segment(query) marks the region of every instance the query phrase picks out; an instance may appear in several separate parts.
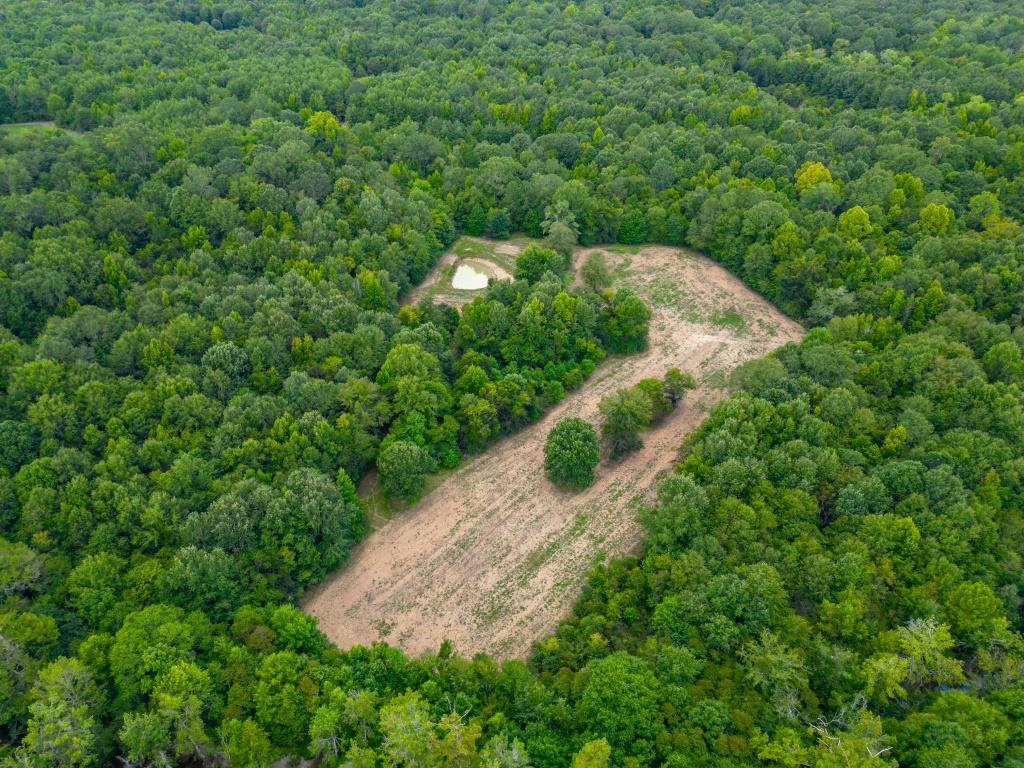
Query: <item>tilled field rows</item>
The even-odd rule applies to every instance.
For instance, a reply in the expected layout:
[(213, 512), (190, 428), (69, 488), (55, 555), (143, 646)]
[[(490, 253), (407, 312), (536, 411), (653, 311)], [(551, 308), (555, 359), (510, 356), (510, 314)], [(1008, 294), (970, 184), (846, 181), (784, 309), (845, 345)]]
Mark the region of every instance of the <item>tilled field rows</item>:
[[(638, 544), (642, 535), (634, 509), (649, 491), (658, 474), (672, 468), (682, 439), (701, 422), (710, 406), (726, 394), (722, 387), (729, 370), (802, 336), (802, 329), (709, 259), (677, 249), (650, 246), (635, 254), (605, 252), (620, 285), (629, 285), (648, 301), (653, 311), (650, 349), (644, 354), (610, 359), (542, 420), (505, 439), (459, 468), (409, 511), (387, 523), (362, 543), (346, 566), (328, 578), (305, 605), (331, 640), (342, 648), (384, 640), (414, 654), (434, 650), (447, 638), (462, 655), (486, 652), (500, 658), (525, 657), (534, 641), (551, 632), (569, 611), (594, 561), (623, 554)], [(657, 429), (644, 434), (644, 447), (621, 463), (599, 466), (595, 485), (575, 495), (557, 491), (543, 476), (543, 445), (551, 425), (567, 415), (597, 422), (597, 406), (603, 395), (647, 377), (660, 377), (673, 365), (692, 372), (700, 384)]]

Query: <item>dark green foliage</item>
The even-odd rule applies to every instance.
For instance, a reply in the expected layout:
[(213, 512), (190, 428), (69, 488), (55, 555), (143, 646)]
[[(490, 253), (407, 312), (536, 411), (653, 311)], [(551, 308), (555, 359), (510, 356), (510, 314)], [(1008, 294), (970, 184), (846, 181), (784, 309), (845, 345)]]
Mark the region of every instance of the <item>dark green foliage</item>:
[(417, 499), (424, 487), (427, 474), (431, 471), (432, 463), (429, 456), (424, 449), (415, 443), (404, 440), (396, 440), (385, 447), (380, 453), (377, 459), (377, 467), (382, 487), (389, 495), (411, 501)]
[[(0, 123), (54, 119), (59, 126), (0, 126), (0, 763), (31, 766), (196, 765), (267, 766), (290, 755), (326, 766), (431, 765), (567, 767), (644, 766), (1016, 766), (1024, 755), (1021, 618), (1024, 293), (1021, 13), (1016, 4), (988, 0), (672, 3), (385, 4), (251, 0), (75, 3), (43, 0), (3, 7)], [(392, 476), (399, 490), (535, 418), (592, 372), (606, 353), (644, 349), (649, 313), (593, 264), (584, 268), (585, 291), (563, 290), (573, 245), (647, 240), (698, 247), (812, 330), (804, 341), (737, 372), (737, 392), (714, 409), (641, 513), (648, 535), (636, 554), (595, 568), (574, 612), (525, 664), (441, 655), (412, 660), (386, 645), (337, 652), (296, 609), (283, 607), (344, 560), (363, 527), (353, 485), (381, 457), (413, 456), (412, 469)], [(458, 232), (482, 235), (524, 231), (554, 248), (515, 281), (498, 282), (465, 309), (399, 306)], [(633, 392), (655, 419), (692, 384), (672, 373)]]
[(485, 234), (489, 237), (499, 239), (505, 239), (510, 235), (511, 222), (507, 212), (504, 208), (493, 208), (488, 211), (485, 229)]
[(621, 223), (617, 234), (618, 242), (626, 244), (638, 244), (648, 241), (648, 228), (644, 213), (641, 209), (637, 208), (628, 209)]
[(621, 389), (602, 399), (599, 408), (602, 417), (601, 437), (612, 458), (618, 458), (641, 447), (642, 442), (638, 434), (651, 424), (653, 416), (652, 402), (649, 396), (638, 388)]
[(561, 275), (565, 268), (565, 258), (554, 250), (530, 244), (517, 257), (514, 277), (518, 280), (524, 280), (530, 283), (535, 283), (548, 273)]
[(559, 486), (578, 489), (591, 485), (594, 480), (594, 470), (598, 463), (600, 456), (597, 434), (591, 425), (579, 418), (563, 418), (550, 430), (545, 447), (545, 470), (549, 480)]
[(664, 396), (669, 402), (670, 406), (674, 408), (684, 396), (686, 391), (695, 387), (696, 382), (692, 374), (683, 372), (676, 368), (672, 368), (667, 371), (664, 379), (662, 392)]
[(15, 472), (22, 464), (26, 463), (34, 457), (39, 444), (39, 435), (37, 430), (30, 424), (10, 420), (0, 421), (0, 467), (4, 468), (11, 472)]
[(608, 349), (613, 352), (628, 353), (641, 351), (647, 348), (648, 328), (651, 315), (649, 308), (636, 296), (625, 288), (617, 292), (608, 305), (602, 309), (600, 317), (600, 327), (602, 336)]
[(481, 236), (485, 234), (487, 220), (487, 216), (483, 207), (477, 202), (470, 210), (465, 219), (463, 227), (464, 231), (468, 234), (477, 236)]

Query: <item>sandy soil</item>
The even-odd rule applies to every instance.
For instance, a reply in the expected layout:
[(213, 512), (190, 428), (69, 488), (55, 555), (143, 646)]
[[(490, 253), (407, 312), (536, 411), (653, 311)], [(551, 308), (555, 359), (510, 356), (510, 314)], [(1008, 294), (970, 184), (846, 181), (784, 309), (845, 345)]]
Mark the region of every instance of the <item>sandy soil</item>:
[(408, 292), (402, 299), (402, 305), (413, 306), (419, 303), (422, 298), (442, 279), (444, 268), (453, 266), (458, 262), (458, 258), (454, 253), (448, 252), (441, 256), (437, 263), (424, 280), (417, 286)]
[(508, 279), (512, 279), (512, 275), (507, 270), (491, 261), (484, 258), (478, 258), (472, 257), (459, 260), (461, 264), (466, 264), (496, 280)]
[(495, 252), (504, 255), (514, 257), (518, 256), (522, 249), (520, 246), (514, 243), (507, 243), (504, 242), (496, 244), (495, 248)]
[[(593, 563), (631, 551), (642, 539), (635, 512), (638, 503), (646, 498), (657, 476), (673, 467), (682, 439), (702, 421), (709, 407), (725, 396), (725, 375), (739, 364), (801, 337), (802, 329), (709, 259), (676, 249), (649, 246), (636, 255), (606, 252), (618, 285), (630, 285), (649, 302), (653, 312), (650, 348), (645, 354), (608, 359), (584, 384), (538, 422), (504, 439), (448, 476), (413, 508), (384, 525), (361, 544), (345, 567), (329, 577), (309, 598), (305, 609), (319, 619), (321, 629), (341, 648), (383, 640), (414, 654), (435, 650), (447, 638), (464, 657), (483, 651), (499, 658), (522, 657), (568, 613)], [(548, 431), (557, 420), (572, 415), (597, 422), (597, 404), (604, 395), (646, 377), (660, 377), (672, 365), (692, 372), (700, 384), (658, 428), (645, 434), (643, 449), (613, 466), (601, 464), (593, 487), (576, 494), (558, 492), (543, 476), (543, 447)], [(576, 255), (580, 264), (589, 250)]]

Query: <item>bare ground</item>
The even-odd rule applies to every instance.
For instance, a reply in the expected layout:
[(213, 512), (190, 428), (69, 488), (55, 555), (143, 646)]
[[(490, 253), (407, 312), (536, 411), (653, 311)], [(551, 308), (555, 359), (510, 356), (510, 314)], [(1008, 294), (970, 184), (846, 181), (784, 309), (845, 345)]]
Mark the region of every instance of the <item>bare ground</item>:
[[(643, 537), (635, 512), (659, 474), (673, 468), (682, 439), (702, 421), (710, 407), (724, 396), (726, 375), (738, 365), (801, 337), (803, 330), (713, 262), (696, 254), (666, 247), (647, 247), (634, 254), (605, 251), (618, 285), (630, 285), (649, 302), (653, 312), (650, 349), (644, 354), (609, 359), (577, 390), (536, 423), (504, 439), (447, 476), (413, 508), (385, 524), (360, 545), (345, 567), (329, 577), (309, 598), (305, 609), (319, 619), (321, 628), (339, 648), (385, 640), (413, 654), (436, 650), (445, 638), (463, 655), (485, 652), (499, 658), (522, 657), (568, 613), (594, 563), (631, 551)], [(567, 415), (597, 422), (597, 404), (604, 395), (646, 377), (660, 377), (673, 365), (692, 372), (700, 384), (660, 426), (644, 435), (644, 448), (615, 465), (601, 464), (594, 486), (575, 494), (559, 492), (543, 477), (543, 448), (550, 426)], [(578, 265), (589, 251), (578, 253)]]

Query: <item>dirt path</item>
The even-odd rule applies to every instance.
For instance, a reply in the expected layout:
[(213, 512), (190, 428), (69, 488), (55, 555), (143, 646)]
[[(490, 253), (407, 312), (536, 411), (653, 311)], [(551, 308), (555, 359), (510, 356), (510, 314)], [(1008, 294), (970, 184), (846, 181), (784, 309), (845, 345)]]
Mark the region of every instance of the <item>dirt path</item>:
[[(703, 420), (709, 407), (727, 393), (722, 389), (727, 373), (739, 364), (801, 337), (802, 329), (709, 259), (675, 249), (649, 246), (636, 255), (606, 252), (618, 285), (630, 285), (649, 302), (653, 312), (650, 349), (644, 354), (610, 359), (542, 420), (508, 437), (456, 470), (411, 510), (385, 524), (362, 543), (345, 567), (326, 579), (305, 605), (332, 641), (342, 648), (384, 640), (413, 654), (435, 650), (447, 638), (464, 657), (483, 651), (499, 658), (522, 657), (568, 613), (593, 563), (625, 553), (638, 544), (643, 536), (634, 511), (660, 472), (672, 469), (682, 439)], [(577, 494), (560, 493), (543, 477), (543, 446), (550, 427), (566, 415), (597, 421), (597, 404), (604, 395), (646, 377), (660, 377), (673, 365), (695, 374), (700, 386), (655, 430), (644, 434), (644, 448), (614, 466), (600, 465), (594, 486)]]

